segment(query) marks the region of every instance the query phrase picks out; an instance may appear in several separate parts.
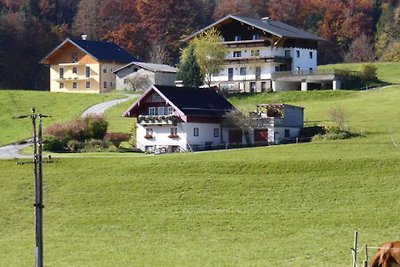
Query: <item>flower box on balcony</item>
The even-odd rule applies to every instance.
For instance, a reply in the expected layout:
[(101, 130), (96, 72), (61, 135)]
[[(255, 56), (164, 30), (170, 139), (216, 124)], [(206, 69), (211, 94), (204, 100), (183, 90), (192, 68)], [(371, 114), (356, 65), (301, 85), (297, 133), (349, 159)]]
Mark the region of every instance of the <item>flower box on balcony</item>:
[(152, 139), (153, 137), (153, 135), (149, 134), (147, 134), (143, 137), (146, 139)]
[(179, 138), (179, 135), (176, 134), (176, 135), (171, 134), (167, 137), (174, 139)]

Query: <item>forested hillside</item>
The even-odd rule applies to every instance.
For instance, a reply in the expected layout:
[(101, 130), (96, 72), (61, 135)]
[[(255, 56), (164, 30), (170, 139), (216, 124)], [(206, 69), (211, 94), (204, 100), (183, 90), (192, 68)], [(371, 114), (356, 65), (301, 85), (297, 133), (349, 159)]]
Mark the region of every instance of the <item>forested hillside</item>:
[(319, 63), (356, 62), (379, 60), (386, 61), (400, 61), (400, 39), (399, 0), (161, 0), (4, 0), (0, 0), (0, 88), (19, 88), (44, 90), (48, 88), (48, 68), (37, 63), (66, 37), (79, 37), (83, 34), (87, 34), (89, 39), (113, 41), (126, 49), (141, 60), (162, 63), (177, 64), (181, 37), (203, 27), (228, 14), (234, 14), (259, 17), (267, 16), (315, 33), (330, 41), (320, 45)]

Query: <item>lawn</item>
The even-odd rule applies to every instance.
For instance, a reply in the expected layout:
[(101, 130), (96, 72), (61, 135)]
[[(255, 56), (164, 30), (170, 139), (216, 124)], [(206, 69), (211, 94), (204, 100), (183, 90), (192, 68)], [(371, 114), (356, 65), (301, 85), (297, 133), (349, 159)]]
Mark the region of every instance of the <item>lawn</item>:
[(12, 118), (18, 116), (31, 114), (31, 108), (35, 107), (38, 114), (50, 115), (53, 117), (44, 119), (44, 126), (49, 125), (55, 122), (65, 122), (73, 118), (78, 117), (89, 107), (97, 103), (123, 97), (119, 94), (82, 94), (58, 93), (18, 90), (0, 90), (0, 122), (1, 126), (0, 145), (4, 145), (31, 137), (32, 127), (32, 122), (28, 119), (17, 120)]
[[(354, 131), (364, 133), (365, 137), (342, 141), (328, 141), (234, 150), (152, 156), (137, 154), (92, 154), (77, 158), (55, 158), (55, 163), (44, 166), (44, 260), (46, 266), (349, 266), (351, 262), (351, 251), (354, 229), (360, 230), (359, 247), (366, 243), (372, 246), (398, 238), (399, 223), (395, 210), (400, 205), (399, 192), (400, 151), (391, 140), (400, 144), (400, 114), (397, 104), (400, 94), (400, 85), (389, 88), (365, 92), (343, 91), (301, 92), (264, 94), (247, 97), (235, 97), (230, 100), (242, 110), (250, 110), (259, 102), (282, 102), (304, 106), (307, 124), (322, 124), (328, 120), (328, 110), (332, 107), (342, 106), (347, 113), (349, 127)], [(28, 266), (34, 263), (33, 199), (32, 168), (30, 164), (16, 165), (14, 160), (0, 162), (0, 248), (0, 266)], [(126, 123), (113, 119), (130, 104), (125, 102), (106, 113), (112, 131), (124, 131)]]
[[(376, 62), (371, 64), (375, 65), (377, 68), (377, 75), (378, 79), (384, 82), (396, 84), (400, 83), (400, 63), (398, 62)], [(346, 70), (359, 71), (360, 69), (361, 63), (347, 63), (343, 64), (325, 65), (318, 66), (318, 69), (335, 69), (333, 68)]]

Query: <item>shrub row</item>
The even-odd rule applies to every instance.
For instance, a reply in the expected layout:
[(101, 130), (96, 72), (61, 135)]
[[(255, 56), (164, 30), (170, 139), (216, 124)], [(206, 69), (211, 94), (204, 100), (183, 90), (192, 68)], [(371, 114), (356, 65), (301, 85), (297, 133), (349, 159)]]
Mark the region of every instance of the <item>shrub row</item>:
[(45, 136), (43, 144), (44, 150), (56, 152), (60, 151), (83, 152), (113, 151), (117, 150), (122, 142), (129, 140), (129, 135), (122, 133), (107, 133), (108, 123), (102, 116), (93, 115), (82, 118), (78, 118), (63, 124), (58, 123), (52, 125), (45, 129)]

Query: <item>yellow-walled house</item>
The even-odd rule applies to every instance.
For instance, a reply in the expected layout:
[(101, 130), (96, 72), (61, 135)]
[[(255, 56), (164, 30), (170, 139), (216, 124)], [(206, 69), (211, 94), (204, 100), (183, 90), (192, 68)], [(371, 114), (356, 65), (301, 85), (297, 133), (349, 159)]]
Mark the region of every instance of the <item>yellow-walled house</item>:
[(50, 92), (57, 92), (94, 93), (103, 93), (113, 91), (116, 87), (116, 78), (113, 72), (126, 64), (136, 60), (136, 58), (115, 44), (110, 42), (96, 41), (86, 40), (86, 38), (80, 39), (70, 39), (68, 38), (64, 41), (39, 62), (48, 65), (50, 69)]

